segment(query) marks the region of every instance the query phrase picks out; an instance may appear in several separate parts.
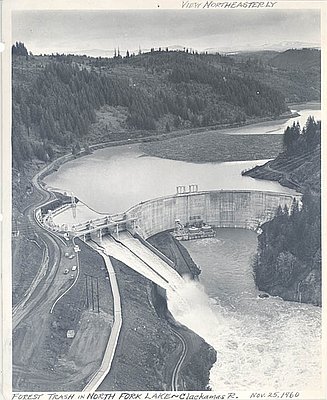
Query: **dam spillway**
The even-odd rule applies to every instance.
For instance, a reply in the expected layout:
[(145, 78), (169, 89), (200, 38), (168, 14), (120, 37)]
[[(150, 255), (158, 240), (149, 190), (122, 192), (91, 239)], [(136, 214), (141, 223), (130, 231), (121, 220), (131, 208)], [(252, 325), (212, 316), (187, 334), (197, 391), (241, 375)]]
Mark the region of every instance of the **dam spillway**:
[(119, 235), (119, 239), (115, 239), (113, 236), (107, 235), (101, 239), (101, 243), (95, 242), (104, 250), (106, 254), (122, 262), (129, 267), (152, 281), (164, 289), (168, 289), (177, 290), (183, 283), (182, 277), (172, 268), (171, 263), (169, 264), (141, 242), (132, 236), (127, 232), (123, 232)]

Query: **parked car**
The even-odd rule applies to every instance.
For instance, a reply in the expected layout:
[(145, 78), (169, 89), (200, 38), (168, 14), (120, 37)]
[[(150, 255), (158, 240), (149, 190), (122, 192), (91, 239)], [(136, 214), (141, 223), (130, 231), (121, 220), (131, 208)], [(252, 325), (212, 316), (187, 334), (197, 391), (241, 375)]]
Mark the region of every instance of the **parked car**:
[(75, 264), (73, 267), (72, 265), (72, 271), (76, 271), (77, 267)]

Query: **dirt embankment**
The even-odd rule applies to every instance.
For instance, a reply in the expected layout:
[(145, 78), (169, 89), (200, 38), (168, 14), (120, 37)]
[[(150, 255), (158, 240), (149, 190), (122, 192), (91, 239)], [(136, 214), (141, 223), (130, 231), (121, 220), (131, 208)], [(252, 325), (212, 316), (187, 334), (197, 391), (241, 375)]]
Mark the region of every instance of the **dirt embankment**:
[(194, 262), (187, 251), (184, 246), (183, 246), (167, 232), (163, 232), (158, 234), (157, 234), (148, 239), (151, 244), (158, 249), (166, 256), (175, 263), (175, 268), (180, 275), (190, 275), (195, 280), (201, 272), (197, 265)]

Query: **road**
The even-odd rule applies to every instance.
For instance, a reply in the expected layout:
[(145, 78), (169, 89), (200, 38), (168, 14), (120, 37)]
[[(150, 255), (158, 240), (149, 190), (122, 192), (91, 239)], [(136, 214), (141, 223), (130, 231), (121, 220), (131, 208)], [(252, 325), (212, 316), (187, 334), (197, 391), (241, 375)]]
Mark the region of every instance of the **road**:
[(185, 359), (187, 352), (187, 348), (186, 343), (183, 337), (178, 331), (173, 328), (172, 329), (174, 333), (180, 340), (182, 344), (182, 351), (179, 359), (177, 362), (172, 374), (171, 385), (171, 390), (174, 391), (178, 391), (179, 389), (178, 385), (179, 375), (180, 370), (183, 363)]
[[(72, 284), (60, 295), (56, 299), (52, 305), (49, 312), (52, 314), (55, 307), (58, 302), (74, 287), (79, 277), (80, 273), (80, 267), (79, 256), (79, 252), (76, 252), (76, 260), (77, 272)], [(75, 247), (75, 241), (73, 237), (72, 241)]]
[(114, 322), (101, 364), (99, 369), (93, 375), (88, 383), (84, 388), (83, 391), (92, 392), (96, 390), (102, 382), (110, 370), (117, 346), (121, 328), (122, 324), (121, 303), (120, 294), (115, 272), (110, 260), (109, 256), (104, 252), (106, 251), (94, 242), (88, 244), (99, 253), (103, 257), (108, 272), (113, 296), (114, 304)]
[(26, 317), (49, 297), (49, 290), (54, 280), (59, 268), (62, 255), (62, 246), (66, 245), (61, 238), (54, 234), (47, 231), (36, 218), (35, 210), (41, 206), (50, 202), (56, 198), (54, 194), (42, 188), (39, 183), (39, 179), (44, 170), (33, 176), (32, 182), (34, 189), (39, 195), (40, 199), (37, 203), (33, 203), (27, 206), (23, 211), (38, 239), (43, 243), (45, 251), (43, 259), (39, 270), (26, 294), (25, 298), (20, 301), (13, 309), (13, 318), (12, 322), (14, 330), (22, 320)]
[(297, 189), (301, 189), (301, 185), (293, 180), (290, 176), (290, 173), (289, 173), (275, 169), (273, 169), (268, 163), (265, 167), (267, 170), (268, 171), (276, 173), (282, 175), (286, 181), (288, 181), (291, 185)]

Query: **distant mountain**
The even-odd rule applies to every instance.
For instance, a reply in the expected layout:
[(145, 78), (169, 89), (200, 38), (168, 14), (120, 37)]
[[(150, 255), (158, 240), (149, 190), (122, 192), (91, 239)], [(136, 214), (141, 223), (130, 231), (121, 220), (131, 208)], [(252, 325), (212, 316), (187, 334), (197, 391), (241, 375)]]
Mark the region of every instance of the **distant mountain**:
[(235, 52), (226, 54), (228, 57), (233, 59), (238, 62), (243, 62), (249, 59), (255, 60), (259, 60), (267, 62), (271, 59), (278, 55), (280, 53), (276, 51), (267, 50), (264, 50), (260, 51), (255, 51), (239, 52)]
[(95, 49), (91, 49), (85, 50), (81, 49), (83, 50), (77, 50), (69, 52), (70, 54), (81, 55), (86, 55), (92, 57), (110, 57), (110, 58), (114, 56), (114, 50)]
[(320, 44), (315, 42), (310, 42), (288, 41), (285, 41), (277, 43), (266, 43), (261, 45), (250, 43), (245, 44), (240, 46), (238, 45), (227, 47), (215, 47), (207, 48), (203, 51), (210, 53), (237, 53), (242, 52), (265, 51), (269, 50), (270, 51), (276, 51), (280, 52), (289, 49), (315, 48), (320, 48)]
[[(80, 50), (76, 50), (70, 51), (67, 53), (78, 55), (86, 55), (92, 57), (106, 57), (111, 58), (113, 57), (115, 53), (115, 49), (84, 49)], [(167, 48), (171, 51), (182, 51), (186, 49), (187, 48), (179, 45), (169, 45), (171, 46), (161, 46), (162, 50)], [(139, 49), (128, 49), (130, 54), (135, 53), (133, 54), (137, 54), (139, 53)], [(144, 53), (150, 52), (150, 49), (145, 49), (141, 48), (141, 52)], [(120, 52), (122, 56), (126, 56), (126, 50), (121, 50)], [(157, 46), (155, 49), (157, 50)]]
[(274, 67), (281, 69), (290, 70), (302, 70), (320, 69), (321, 59), (321, 51), (317, 49), (307, 48), (301, 49), (289, 49), (282, 53), (280, 53), (271, 59), (270, 58), (269, 64)]
[[(191, 49), (189, 47), (177, 44), (160, 46), (161, 50), (167, 48), (171, 51), (183, 51), (187, 48), (203, 53), (217, 54), (216, 53), (231, 55), (240, 54), (247, 52), (256, 52), (267, 51), (282, 52), (289, 49), (315, 48), (320, 49), (320, 44), (311, 42), (287, 41), (276, 43), (266, 43), (261, 45), (250, 43), (242, 45), (214, 47), (206, 48), (202, 50), (198, 49)], [(73, 50), (65, 52), (67, 54), (86, 55), (92, 57), (108, 57), (110, 58), (114, 56), (115, 49), (83, 49), (79, 50)], [(128, 49), (130, 54), (138, 54), (139, 49)], [(142, 53), (150, 52), (150, 48), (141, 48)], [(120, 51), (122, 56), (126, 56), (126, 50), (124, 49)], [(160, 47), (155, 47), (156, 51)]]

